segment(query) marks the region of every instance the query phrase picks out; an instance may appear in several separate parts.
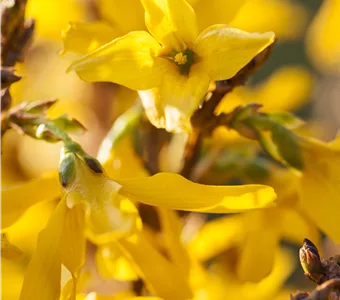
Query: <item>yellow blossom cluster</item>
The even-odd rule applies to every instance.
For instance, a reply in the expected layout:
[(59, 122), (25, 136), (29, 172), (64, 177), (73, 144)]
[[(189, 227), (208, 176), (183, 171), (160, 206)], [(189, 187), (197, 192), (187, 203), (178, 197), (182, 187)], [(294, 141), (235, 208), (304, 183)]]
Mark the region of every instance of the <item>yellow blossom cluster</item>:
[[(15, 104), (26, 98), (58, 96), (62, 101), (44, 117), (22, 119), (17, 125), (27, 136), (21, 137), (10, 131), (3, 135), (1, 205), (1, 256), (2, 298), (10, 300), (104, 300), (133, 299), (168, 300), (210, 300), (235, 299), (256, 300), (285, 299), (290, 297), (286, 282), (296, 268), (296, 248), (306, 237), (320, 247), (326, 238), (340, 245), (340, 135), (330, 142), (320, 140), (311, 122), (302, 120), (292, 113), (305, 108), (318, 80), (307, 68), (292, 64), (276, 68), (264, 81), (244, 84), (283, 42), (293, 42), (305, 35), (306, 51), (314, 66), (325, 76), (339, 76), (340, 40), (336, 33), (340, 5), (338, 0), (325, 0), (313, 19), (302, 5), (290, 0), (103, 0), (78, 2), (71, 0), (52, 1), (28, 0), (26, 15), (37, 19), (37, 40), (27, 55), (33, 59), (17, 67), (27, 75), (27, 80), (13, 85), (12, 92)], [(63, 112), (78, 116), (89, 132), (82, 137), (70, 138), (72, 122), (66, 117), (52, 119)], [(18, 118), (30, 112), (22, 105)], [(12, 121), (15, 109), (8, 114)], [(103, 122), (102, 115), (110, 118)]]

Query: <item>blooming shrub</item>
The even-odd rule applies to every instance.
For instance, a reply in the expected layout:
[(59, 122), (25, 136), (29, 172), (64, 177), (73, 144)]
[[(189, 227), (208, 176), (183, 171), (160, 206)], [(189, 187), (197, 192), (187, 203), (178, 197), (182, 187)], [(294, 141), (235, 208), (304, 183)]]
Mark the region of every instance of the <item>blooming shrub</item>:
[[(340, 299), (340, 258), (330, 249), (340, 243), (340, 137), (326, 143), (321, 132), (327, 129), (326, 125), (315, 123), (312, 118), (310, 97), (317, 94), (315, 87), (330, 78), (338, 78), (340, 40), (334, 32), (340, 7), (336, 0), (325, 0), (313, 18), (304, 5), (286, 0), (244, 0), (240, 1), (196, 0), (133, 0), (59, 1), (16, 0), (2, 2), (1, 132), (2, 136), (1, 247), (2, 269), (2, 295), (4, 299), (36, 300), (121, 299), (247, 299), (251, 300), (282, 299), (298, 299)], [(307, 53), (316, 69), (278, 62), (290, 56), (279, 48), (290, 43), (300, 43), (305, 34)], [(313, 291), (294, 294), (298, 288), (305, 288), (297, 277), (303, 273), (318, 286)], [(274, 62), (275, 67), (267, 78), (259, 76)], [(298, 258), (303, 269), (295, 266)]]

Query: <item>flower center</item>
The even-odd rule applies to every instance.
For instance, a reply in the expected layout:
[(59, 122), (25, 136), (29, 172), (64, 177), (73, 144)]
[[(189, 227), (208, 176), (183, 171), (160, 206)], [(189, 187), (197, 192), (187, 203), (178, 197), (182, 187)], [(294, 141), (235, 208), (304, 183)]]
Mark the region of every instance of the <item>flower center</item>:
[(189, 74), (191, 65), (194, 63), (194, 54), (191, 50), (187, 49), (186, 50), (182, 52), (174, 53), (170, 54), (171, 59), (178, 67), (181, 75), (187, 75)]
[(177, 53), (174, 58), (174, 60), (178, 65), (182, 65), (186, 64), (187, 60), (187, 56), (182, 53), (182, 52), (178, 53)]

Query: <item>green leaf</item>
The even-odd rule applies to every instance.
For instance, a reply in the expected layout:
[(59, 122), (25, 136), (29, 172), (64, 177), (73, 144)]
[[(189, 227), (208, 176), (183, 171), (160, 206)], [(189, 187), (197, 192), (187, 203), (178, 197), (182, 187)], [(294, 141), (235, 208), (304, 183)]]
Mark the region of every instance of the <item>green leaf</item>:
[(304, 121), (292, 114), (288, 112), (280, 112), (278, 113), (272, 113), (268, 115), (270, 119), (274, 121), (276, 123), (278, 123), (285, 126), (286, 128), (290, 129), (294, 129), (299, 127), (303, 125), (304, 123)]

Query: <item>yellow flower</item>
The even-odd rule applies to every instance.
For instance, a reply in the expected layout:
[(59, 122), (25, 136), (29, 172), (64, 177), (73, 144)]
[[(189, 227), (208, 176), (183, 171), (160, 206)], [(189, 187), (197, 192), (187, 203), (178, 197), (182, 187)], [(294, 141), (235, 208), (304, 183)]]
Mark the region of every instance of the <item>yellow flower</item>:
[(338, 36), (338, 30), (340, 23), (338, 16), (340, 12), (340, 2), (336, 0), (325, 0), (309, 28), (307, 35), (306, 43), (307, 49), (311, 59), (320, 70), (328, 72), (340, 72), (340, 40)]
[(340, 210), (340, 179), (339, 175), (340, 157), (340, 135), (334, 141), (328, 144), (311, 138), (306, 138), (300, 137), (300, 144), (301, 150), (305, 164), (305, 166), (301, 175), (301, 180), (299, 189), (300, 193), (300, 206), (305, 212), (308, 217), (327, 235), (336, 243), (340, 243), (340, 229), (338, 225), (338, 213)]
[(319, 240), (319, 234), (313, 223), (309, 218), (305, 216), (304, 208), (298, 206), (299, 197), (298, 192), (299, 177), (290, 171), (286, 170), (275, 170), (272, 175), (266, 183), (274, 187), (278, 195), (278, 204), (276, 207), (255, 211), (240, 215), (223, 217), (223, 218), (208, 222), (191, 242), (189, 246), (189, 250), (192, 255), (201, 261), (206, 261), (230, 249), (237, 249), (238, 258), (235, 264), (234, 276), (241, 282), (251, 281), (256, 282), (260, 281), (272, 271), (275, 255), (275, 249), (279, 249), (279, 244), (282, 239), (300, 245), (301, 241), (306, 237), (314, 241), (318, 244)]
[[(190, 294), (188, 257), (179, 240), (180, 226), (175, 214), (167, 209), (175, 209), (219, 213), (234, 213), (272, 206), (275, 199), (275, 193), (271, 187), (260, 185), (228, 186), (210, 186), (193, 183), (176, 174), (160, 173), (149, 178), (140, 169), (140, 162), (131, 159), (130, 166), (140, 178), (131, 178), (131, 172), (115, 181), (110, 180), (102, 171), (97, 161), (85, 154), (77, 144), (69, 142), (62, 154), (60, 169), (61, 180), (65, 193), (38, 239), (37, 249), (28, 267), (20, 299), (31, 299), (34, 294), (35, 299), (56, 299), (60, 292), (60, 270), (62, 263), (72, 274), (73, 297), (74, 296), (81, 266), (84, 264), (85, 240), (88, 239), (99, 245), (102, 251), (106, 246), (111, 253), (118, 252), (118, 257), (124, 254), (120, 270), (113, 270), (114, 276), (130, 277), (135, 276), (128, 267), (127, 260), (137, 266), (136, 273), (147, 281), (150, 289), (171, 299), (174, 292), (184, 295)], [(58, 197), (60, 188), (55, 177), (56, 173), (52, 173), (50, 176), (2, 190), (2, 212), (10, 231), (15, 225), (11, 226), (27, 208), (39, 202), (49, 200), (49, 196)], [(160, 254), (157, 246), (147, 238), (147, 228), (140, 232), (140, 218), (132, 201), (145, 203), (159, 207), (167, 245), (172, 262), (170, 263)], [(104, 161), (114, 163), (116, 157), (118, 160), (118, 168), (127, 166), (120, 164), (127, 160), (119, 146), (130, 140), (129, 129), (135, 121), (134, 113), (124, 122), (124, 116), (114, 125), (115, 131), (110, 133), (101, 152)], [(142, 257), (154, 252), (151, 256), (159, 258), (159, 264), (152, 266), (157, 272), (150, 270), (150, 263), (146, 264)], [(166, 284), (171, 281), (171, 277), (178, 278), (179, 291), (173, 289)], [(112, 171), (118, 178), (124, 173)], [(23, 194), (31, 200), (26, 203), (23, 199)], [(161, 271), (165, 269), (170, 269), (169, 274)], [(18, 205), (22, 208), (17, 212)]]
[[(265, 31), (274, 31), (280, 40), (294, 38), (300, 34), (304, 26), (306, 14), (302, 6), (287, 0), (240, 0), (236, 1), (204, 0), (189, 0), (188, 2), (194, 9), (197, 16), (199, 32), (214, 24), (227, 24), (243, 30), (260, 32)], [(125, 1), (113, 0), (99, 0), (97, 7), (102, 20), (89, 23), (79, 22), (70, 22), (69, 26), (62, 33), (64, 44), (64, 49), (62, 53), (69, 51), (75, 52), (81, 54), (85, 54), (103, 45), (113, 39), (135, 30), (146, 30), (144, 18), (144, 10), (140, 0), (129, 0)], [(133, 6), (133, 13), (130, 12)]]
[(208, 276), (207, 282), (196, 292), (195, 300), (217, 300), (228, 299), (261, 300), (270, 300), (274, 298), (294, 268), (293, 254), (284, 249), (277, 249), (274, 253), (275, 261), (274, 266), (270, 274), (263, 279), (259, 283), (243, 282), (238, 280), (233, 269), (234, 261), (232, 253), (228, 253), (232, 258), (221, 259), (211, 267), (212, 272)]
[(256, 33), (252, 34), (224, 25), (217, 25), (209, 27), (199, 35), (195, 13), (185, 0), (167, 1), (158, 1), (144, 0), (143, 4), (145, 9), (145, 21), (151, 35), (144, 31), (131, 32), (104, 45), (98, 49), (74, 62), (67, 70), (74, 70), (83, 79), (87, 81), (111, 81), (139, 91), (144, 106), (149, 119), (156, 127), (165, 128), (169, 131), (191, 130), (190, 118), (192, 114), (199, 106), (202, 99), (208, 88), (211, 81), (228, 79), (232, 77), (254, 57), (274, 41), (274, 34), (270, 32), (263, 34)]

